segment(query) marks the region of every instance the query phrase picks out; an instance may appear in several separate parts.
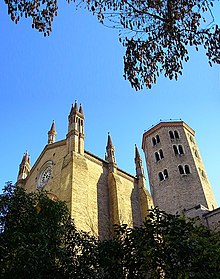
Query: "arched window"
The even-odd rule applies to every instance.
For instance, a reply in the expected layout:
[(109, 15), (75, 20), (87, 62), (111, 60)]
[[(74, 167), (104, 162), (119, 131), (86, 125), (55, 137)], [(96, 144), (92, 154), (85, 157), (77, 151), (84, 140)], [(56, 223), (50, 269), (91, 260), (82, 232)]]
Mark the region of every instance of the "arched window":
[(155, 157), (157, 163), (160, 159), (158, 152), (155, 152)]
[(175, 155), (178, 155), (179, 153), (176, 145), (173, 145), (173, 148)]
[(162, 149), (159, 150), (160, 158), (161, 159), (165, 158), (164, 157)]
[(199, 159), (200, 158), (197, 150), (194, 151), (195, 156)]
[(177, 130), (175, 130), (174, 133), (175, 138), (178, 139), (179, 139), (179, 134)]
[(174, 140), (174, 136), (173, 131), (169, 131), (169, 135), (171, 140)]
[(183, 175), (187, 175), (191, 173), (190, 168), (190, 166), (188, 165), (184, 165), (184, 167), (181, 165), (178, 166), (179, 172), (179, 173)]
[(204, 170), (201, 170), (201, 173), (204, 178), (206, 178), (206, 176)]
[(184, 151), (182, 145), (178, 145), (179, 153), (181, 155), (185, 154), (184, 153)]
[(167, 169), (164, 169), (164, 173), (163, 171), (164, 175), (164, 179), (168, 178), (168, 173)]
[(178, 166), (179, 172), (180, 174), (184, 174), (184, 170), (182, 165), (180, 165)]
[(191, 142), (194, 144), (195, 143), (193, 137), (190, 135), (189, 137)]
[(185, 174), (190, 174), (190, 169), (189, 165), (185, 165)]
[(159, 172), (158, 177), (159, 175), (159, 180), (162, 181), (164, 180), (164, 177), (162, 172)]
[(165, 168), (163, 172), (159, 172), (158, 177), (159, 175), (159, 180), (162, 181), (168, 178), (168, 173), (167, 168), (166, 170)]
[(156, 144), (156, 140), (153, 136), (152, 141), (153, 146), (157, 145)]
[(159, 135), (156, 135), (156, 142), (159, 143), (160, 143), (160, 139)]

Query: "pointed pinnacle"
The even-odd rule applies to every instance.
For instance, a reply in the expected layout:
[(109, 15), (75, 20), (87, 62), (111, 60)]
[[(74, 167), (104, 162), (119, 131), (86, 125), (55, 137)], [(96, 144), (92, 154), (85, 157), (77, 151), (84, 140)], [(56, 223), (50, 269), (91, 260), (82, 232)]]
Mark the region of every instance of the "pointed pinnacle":
[(55, 121), (53, 120), (50, 131), (52, 132), (56, 132), (55, 125)]
[(72, 105), (71, 110), (69, 115), (73, 114), (78, 112), (78, 107), (76, 99), (75, 102), (74, 107), (72, 103)]
[(113, 146), (111, 137), (109, 131), (108, 133), (108, 138), (107, 143), (107, 147), (112, 146)]
[(84, 115), (81, 103), (80, 105), (79, 112), (80, 113), (83, 115)]
[(136, 144), (135, 145), (135, 159), (137, 159), (141, 158)]

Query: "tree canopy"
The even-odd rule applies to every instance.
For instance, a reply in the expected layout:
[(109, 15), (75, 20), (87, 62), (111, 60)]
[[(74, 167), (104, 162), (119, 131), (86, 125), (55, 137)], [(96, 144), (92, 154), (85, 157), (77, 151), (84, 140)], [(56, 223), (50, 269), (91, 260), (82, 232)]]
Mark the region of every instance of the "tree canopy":
[(14, 187), (9, 182), (0, 198), (0, 278), (31, 278), (35, 279), (50, 278), (110, 279), (114, 278), (123, 279), (143, 278), (154, 279), (173, 279), (202, 278), (207, 279), (220, 278), (220, 233), (213, 233), (203, 226), (191, 219), (187, 219), (183, 216), (167, 214), (156, 208), (149, 212), (149, 216), (141, 227), (130, 228), (125, 225), (116, 225), (112, 238), (101, 241), (87, 233), (77, 230), (69, 215), (68, 210), (64, 202), (51, 200), (46, 192), (26, 193), (23, 189)]
[(77, 231), (73, 222), (69, 216), (68, 210), (65, 203), (61, 201), (54, 201), (49, 198), (45, 192), (27, 193), (21, 188), (16, 188), (9, 182), (0, 198), (0, 278), (28, 278), (38, 279), (47, 278), (55, 279), (58, 278), (95, 278), (93, 268), (92, 248), (96, 242), (94, 238), (83, 232)]
[[(131, 86), (138, 90), (144, 87), (151, 88), (161, 74), (170, 79), (177, 79), (179, 75), (182, 75), (183, 67), (183, 63), (189, 61), (189, 46), (194, 47), (197, 51), (201, 45), (205, 50), (209, 63), (220, 63), (220, 28), (215, 21), (213, 14), (213, 7), (219, 0), (135, 0), (107, 0), (103, 1), (97, 0), (66, 0), (69, 2), (73, 2), (79, 7), (85, 8), (97, 16), (98, 21), (108, 26), (119, 30), (119, 39), (125, 48), (124, 63), (124, 78), (129, 80)], [(43, 33), (46, 36), (50, 34), (52, 30), (52, 22), (57, 14), (58, 8), (57, 0), (4, 0), (8, 7), (8, 13), (14, 23), (18, 23), (21, 17), (28, 17), (32, 18), (32, 27)]]

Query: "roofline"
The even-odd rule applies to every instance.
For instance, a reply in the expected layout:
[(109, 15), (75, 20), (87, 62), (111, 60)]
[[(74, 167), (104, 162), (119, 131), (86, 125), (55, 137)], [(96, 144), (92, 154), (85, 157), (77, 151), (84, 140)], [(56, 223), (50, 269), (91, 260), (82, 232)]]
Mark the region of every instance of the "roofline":
[[(109, 163), (109, 162), (88, 151), (84, 150), (84, 152), (85, 154), (90, 156), (101, 162), (103, 164), (104, 164), (108, 165)], [(125, 175), (126, 175), (133, 179), (137, 179), (135, 178), (137, 177), (123, 170), (117, 166), (116, 167), (117, 171), (118, 171), (124, 174)]]
[[(51, 149), (55, 147), (62, 146), (66, 144), (66, 139), (64, 139), (50, 144), (48, 144), (46, 145), (37, 159), (34, 164), (31, 168), (29, 173), (27, 177), (28, 178), (29, 176), (34, 170), (36, 166), (39, 162), (47, 150)], [(109, 163), (109, 162), (101, 158), (96, 155), (93, 154), (88, 151), (84, 150), (84, 151), (88, 158), (89, 156), (94, 158), (96, 161), (100, 161), (100, 164), (104, 165), (108, 165)], [(137, 178), (133, 175), (117, 167), (116, 168), (117, 170), (125, 175), (129, 176), (129, 177), (133, 179)]]
[(29, 177), (29, 176), (33, 171), (35, 168), (35, 167), (41, 159), (47, 150), (48, 150), (55, 147), (61, 146), (66, 144), (66, 139), (65, 139), (63, 140), (62, 140), (49, 144), (46, 145), (37, 159), (34, 164), (31, 168), (29, 173), (27, 177)]
[(181, 126), (185, 128), (187, 130), (194, 136), (195, 132), (192, 128), (183, 121), (181, 120), (171, 120), (167, 121), (159, 120), (161, 121), (157, 123), (150, 128), (145, 132), (144, 132), (142, 140), (142, 148), (144, 151), (145, 139), (158, 130), (163, 127), (174, 127)]

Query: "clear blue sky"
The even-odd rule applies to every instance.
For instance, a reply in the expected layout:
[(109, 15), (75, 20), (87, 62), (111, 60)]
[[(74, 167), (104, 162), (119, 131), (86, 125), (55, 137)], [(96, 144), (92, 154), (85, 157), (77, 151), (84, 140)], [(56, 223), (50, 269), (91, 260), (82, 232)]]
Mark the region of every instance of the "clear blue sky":
[(7, 14), (7, 7), (0, 1), (0, 32), (1, 36), (0, 53), (0, 64), (1, 68), (0, 81), (0, 128), (1, 132), (0, 143), (0, 184), (1, 189), (5, 182), (11, 180), (15, 182), (23, 153), (27, 150), (31, 156), (32, 166), (47, 142), (47, 133), (54, 118), (58, 134), (57, 140), (65, 139), (67, 131), (67, 118), (72, 104), (76, 100), (82, 103), (86, 119), (85, 126), (85, 149), (104, 159), (108, 130), (111, 134), (116, 152), (116, 159), (118, 166), (131, 174), (135, 174), (134, 157), (134, 143), (138, 145), (140, 152), (143, 131), (147, 129), (161, 119), (182, 119), (195, 130), (197, 142), (218, 204), (220, 206), (220, 158), (219, 154), (220, 124), (220, 66), (216, 65), (210, 68), (203, 52), (196, 53), (192, 52), (191, 61), (184, 66), (183, 76), (176, 82), (161, 77), (152, 90), (133, 91), (128, 82), (123, 79), (123, 56), (124, 50), (118, 41), (117, 31), (106, 28), (98, 23), (94, 17), (83, 10), (76, 11), (73, 5), (64, 4), (55, 19), (51, 36), (46, 38), (31, 28), (31, 21), (23, 19), (17, 26), (11, 22)]

